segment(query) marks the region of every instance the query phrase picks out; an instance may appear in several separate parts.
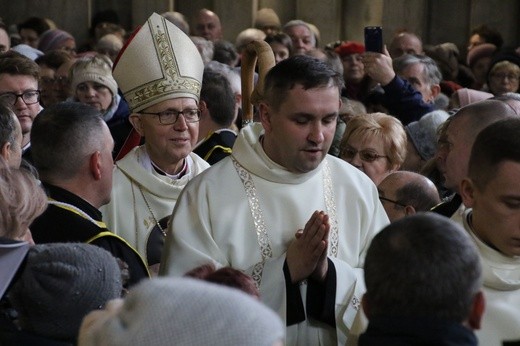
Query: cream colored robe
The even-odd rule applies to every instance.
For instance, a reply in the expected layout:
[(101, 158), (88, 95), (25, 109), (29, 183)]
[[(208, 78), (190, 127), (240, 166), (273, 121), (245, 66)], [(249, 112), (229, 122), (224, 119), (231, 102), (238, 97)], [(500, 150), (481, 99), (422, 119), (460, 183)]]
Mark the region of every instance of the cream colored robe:
[[(310, 319), (287, 328), (287, 345), (345, 345), (360, 308), (360, 299), (365, 290), (362, 268), (366, 250), (373, 236), (389, 222), (378, 197), (376, 187), (366, 175), (344, 161), (328, 155), (318, 168), (305, 174), (292, 173), (268, 159), (259, 142), (263, 129), (258, 123), (241, 130), (233, 149), (232, 157), (226, 158), (192, 180), (183, 191), (174, 210), (168, 230), (161, 267), (162, 275), (181, 276), (187, 271), (202, 264), (213, 262), (220, 266), (232, 266), (251, 274), (255, 265), (262, 261), (261, 247), (266, 251), (268, 242), (273, 255), (266, 258), (259, 286), (262, 300), (286, 319), (286, 296), (283, 266), (288, 245), (294, 238), (296, 230), (302, 229), (314, 210), (324, 210), (337, 220), (337, 254), (331, 254), (334, 242), (331, 229), (329, 256), (334, 263), (337, 275), (337, 284), (335, 301), (336, 329)], [(247, 186), (248, 197), (243, 182), (237, 173), (232, 158), (236, 159), (243, 167), (241, 173)], [(305, 303), (306, 285), (301, 285), (302, 298)]]
[[(103, 214), (103, 219), (111, 231), (122, 237), (139, 252), (144, 259), (148, 261), (147, 245), (152, 229), (157, 229), (155, 219), (159, 221), (170, 216), (180, 193), (188, 181), (209, 167), (208, 163), (192, 152), (187, 158), (188, 162), (188, 172), (178, 180), (157, 174), (153, 169), (145, 169), (139, 162), (139, 155), (146, 155), (144, 146), (132, 149), (123, 159), (117, 161), (113, 176), (113, 189), (110, 203), (100, 208)], [(147, 201), (154, 216), (148, 210)]]
[(520, 257), (512, 257), (506, 256), (485, 244), (476, 236), (467, 221), (472, 209), (467, 209), (464, 214), (463, 225), (479, 249), (480, 256), (482, 261), (484, 282), (484, 291), (486, 302), (486, 306), (480, 330), (475, 331), (479, 341), (479, 345), (494, 346), (502, 346), (504, 341), (520, 341)]

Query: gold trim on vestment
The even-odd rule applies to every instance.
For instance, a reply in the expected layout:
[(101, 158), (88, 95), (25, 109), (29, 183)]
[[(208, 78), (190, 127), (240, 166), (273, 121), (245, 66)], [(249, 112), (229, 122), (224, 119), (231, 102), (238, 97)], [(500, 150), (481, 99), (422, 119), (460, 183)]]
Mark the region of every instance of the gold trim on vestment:
[[(260, 288), (263, 270), (266, 260), (272, 257), (272, 249), (271, 244), (264, 220), (264, 216), (258, 200), (256, 189), (251, 174), (245, 169), (241, 165), (233, 156), (232, 159), (233, 164), (243, 184), (249, 204), (262, 257), (262, 261), (255, 264), (251, 275), (257, 287)], [(329, 221), (331, 225), (331, 229), (329, 235), (329, 244), (328, 255), (332, 257), (337, 257), (338, 247), (338, 224), (336, 214), (336, 206), (330, 169), (327, 160), (324, 163), (323, 175), (324, 195), (326, 208), (326, 212), (329, 216)]]

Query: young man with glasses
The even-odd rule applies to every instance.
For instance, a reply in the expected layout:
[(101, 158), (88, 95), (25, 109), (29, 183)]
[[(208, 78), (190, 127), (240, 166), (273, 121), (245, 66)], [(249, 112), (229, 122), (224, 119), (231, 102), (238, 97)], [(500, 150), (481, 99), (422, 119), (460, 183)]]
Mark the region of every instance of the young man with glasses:
[(0, 55), (0, 97), (8, 106), (12, 108), (20, 123), (23, 137), (22, 142), (22, 149), (23, 157), (30, 160), (30, 155), (29, 151), (30, 145), (30, 132), (32, 127), (33, 121), (42, 108), (39, 103), (40, 99), (39, 82), (39, 67), (34, 61), (22, 55), (12, 51), (8, 52)]
[[(105, 221), (111, 230), (124, 238), (139, 252), (153, 272), (157, 272), (159, 267), (167, 222), (175, 205), (180, 192), (193, 177), (209, 167), (208, 163), (191, 151), (198, 140), (199, 121), (200, 117), (199, 100), (203, 70), (203, 64), (197, 49), (189, 38), (173, 24), (155, 13), (149, 18), (147, 23), (135, 34), (116, 63), (113, 71), (113, 75), (130, 107), (130, 121), (137, 133), (145, 139), (145, 144), (133, 149), (117, 163), (113, 178), (113, 188), (111, 202), (102, 208)], [(159, 33), (167, 32), (171, 40), (163, 40)]]

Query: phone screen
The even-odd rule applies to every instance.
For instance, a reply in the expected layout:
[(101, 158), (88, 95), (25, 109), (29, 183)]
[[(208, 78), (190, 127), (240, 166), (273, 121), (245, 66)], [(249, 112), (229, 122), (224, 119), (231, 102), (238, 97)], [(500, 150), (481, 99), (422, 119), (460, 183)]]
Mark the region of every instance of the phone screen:
[(382, 28), (381, 26), (368, 26), (364, 28), (365, 44), (365, 50), (372, 52), (382, 53), (383, 49), (383, 45)]

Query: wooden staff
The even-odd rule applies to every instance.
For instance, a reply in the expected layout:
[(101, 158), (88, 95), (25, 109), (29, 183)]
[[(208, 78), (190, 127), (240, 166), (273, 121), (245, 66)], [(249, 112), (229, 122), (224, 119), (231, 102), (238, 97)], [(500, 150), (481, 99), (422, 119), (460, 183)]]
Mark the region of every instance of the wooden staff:
[[(263, 98), (264, 86), (264, 80), (267, 73), (275, 64), (274, 55), (270, 46), (266, 41), (251, 41), (246, 47), (242, 54), (241, 67), (242, 106), (242, 127), (253, 123), (253, 105), (258, 105)], [(258, 80), (255, 89), (254, 84), (254, 77), (256, 64), (258, 63)]]

